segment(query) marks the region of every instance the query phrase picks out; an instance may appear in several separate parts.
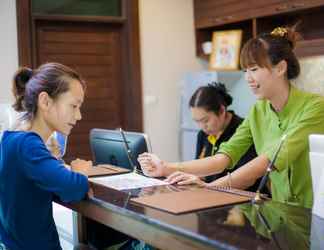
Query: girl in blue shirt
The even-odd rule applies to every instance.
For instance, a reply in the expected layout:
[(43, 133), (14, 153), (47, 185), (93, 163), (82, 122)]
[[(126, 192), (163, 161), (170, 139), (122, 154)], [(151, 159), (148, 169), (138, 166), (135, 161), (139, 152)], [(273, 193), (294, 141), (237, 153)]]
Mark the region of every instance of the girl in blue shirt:
[(52, 202), (55, 197), (65, 202), (79, 201), (85, 197), (89, 189), (87, 177), (78, 173), (68, 170), (60, 161), (53, 157), (44, 144), (55, 130), (67, 136), (81, 118), (80, 108), (83, 101), (85, 84), (78, 74), (66, 66), (56, 63), (47, 63), (34, 70), (22, 68), (15, 74), (13, 84), (13, 92), (15, 99), (14, 107), (16, 111), (23, 112), (22, 120), (16, 131), (5, 131), (0, 144), (0, 240), (9, 250), (24, 249), (39, 249), (56, 250), (61, 249), (58, 235), (52, 213)]

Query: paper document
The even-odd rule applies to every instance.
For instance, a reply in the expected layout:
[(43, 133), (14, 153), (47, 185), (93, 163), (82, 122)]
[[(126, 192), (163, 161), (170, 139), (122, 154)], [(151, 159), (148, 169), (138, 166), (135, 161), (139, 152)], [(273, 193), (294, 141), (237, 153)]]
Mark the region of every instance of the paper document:
[(94, 182), (111, 188), (119, 190), (132, 189), (146, 187), (153, 186), (168, 185), (169, 183), (157, 179), (151, 178), (146, 177), (135, 173), (128, 173), (126, 174), (125, 174), (110, 176), (91, 178), (89, 179)]

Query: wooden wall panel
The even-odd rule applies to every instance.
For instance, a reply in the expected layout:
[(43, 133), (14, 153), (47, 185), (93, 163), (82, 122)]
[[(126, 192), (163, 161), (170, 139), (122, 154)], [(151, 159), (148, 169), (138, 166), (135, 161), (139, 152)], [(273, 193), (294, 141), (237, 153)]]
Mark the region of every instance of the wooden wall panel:
[(116, 58), (121, 51), (120, 35), (121, 31), (120, 27), (109, 28), (94, 24), (83, 25), (82, 23), (55, 23), (47, 21), (38, 21), (36, 26), (37, 50), (37, 64), (53, 61), (62, 63), (76, 69), (83, 77), (86, 81), (87, 85), (85, 101), (81, 109), (82, 115), (82, 119), (74, 129), (68, 139), (69, 143), (67, 154), (67, 158), (84, 157), (87, 159), (91, 159), (89, 140), (89, 133), (90, 129), (96, 127), (113, 129), (117, 127), (123, 127), (122, 98), (121, 94), (122, 92), (120, 61)]
[[(118, 110), (113, 117), (109, 117), (110, 121), (106, 122), (90, 121), (82, 120), (83, 127), (78, 125), (74, 130), (83, 132), (94, 127), (111, 128), (122, 125), (125, 130), (143, 131), (142, 98), (139, 34), (139, 15), (138, 0), (120, 0), (122, 11), (121, 16), (87, 16), (75, 15), (71, 16), (61, 15), (48, 15), (31, 12), (31, 0), (16, 0), (17, 12), (18, 39), (19, 55), (19, 64), (34, 68), (38, 67), (40, 62), (47, 62), (51, 55), (61, 60), (70, 60), (65, 57), (61, 58), (61, 54), (78, 55), (81, 50), (83, 56), (91, 56), (101, 54), (110, 55), (114, 58), (112, 66), (103, 58), (104, 63), (100, 64), (95, 60), (88, 61), (83, 58), (76, 61), (72, 59), (71, 66), (76, 68), (88, 82), (87, 98), (84, 104), (86, 106), (91, 103), (94, 107), (85, 107), (85, 113), (90, 108), (93, 113), (96, 105), (107, 105), (108, 110), (116, 109), (113, 105), (118, 106)], [(108, 87), (113, 84), (118, 87), (118, 94), (123, 93), (119, 100), (112, 98), (103, 98), (100, 89)], [(66, 25), (65, 30), (73, 31), (74, 35), (67, 37), (58, 26)], [(69, 142), (70, 155), (81, 157)], [(95, 25), (100, 34), (93, 34), (92, 29)], [(110, 44), (118, 44), (120, 51), (112, 46), (106, 46)], [(50, 27), (51, 34), (45, 29), (46, 25)], [(117, 80), (110, 76), (117, 75), (121, 78)], [(39, 36), (44, 39), (40, 44)], [(98, 87), (99, 91), (92, 91)], [(108, 89), (105, 93), (112, 93)], [(80, 152), (84, 152), (81, 147)]]

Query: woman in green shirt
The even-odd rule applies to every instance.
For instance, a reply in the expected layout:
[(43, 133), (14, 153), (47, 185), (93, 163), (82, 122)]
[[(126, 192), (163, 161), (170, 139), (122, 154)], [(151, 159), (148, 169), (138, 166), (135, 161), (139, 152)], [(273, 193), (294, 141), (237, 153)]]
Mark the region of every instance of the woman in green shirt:
[[(216, 155), (202, 159), (180, 163), (170, 163), (160, 160), (156, 155), (145, 153), (139, 157), (139, 161), (145, 173), (150, 176), (168, 176), (169, 183), (187, 184), (196, 183), (211, 186), (230, 186), (236, 188), (244, 189), (252, 185), (259, 178), (265, 174), (266, 170), (283, 135), (287, 136), (274, 164), (275, 169), (270, 173), (270, 182), (272, 198), (277, 201), (308, 207), (312, 207), (312, 190), (310, 168), (308, 153), (309, 155), (308, 135), (315, 133), (324, 134), (324, 98), (317, 95), (304, 92), (291, 85), (290, 80), (294, 79), (300, 74), (300, 65), (293, 51), (298, 35), (292, 28), (277, 28), (270, 33), (262, 34), (255, 38), (250, 39), (244, 46), (241, 53), (241, 65), (245, 72), (245, 76), (249, 86), (258, 99), (256, 103), (251, 109), (247, 117), (230, 140), (222, 144)], [(254, 142), (258, 156), (234, 172), (230, 175), (220, 178), (209, 184), (203, 183), (199, 177), (217, 173), (230, 169)]]

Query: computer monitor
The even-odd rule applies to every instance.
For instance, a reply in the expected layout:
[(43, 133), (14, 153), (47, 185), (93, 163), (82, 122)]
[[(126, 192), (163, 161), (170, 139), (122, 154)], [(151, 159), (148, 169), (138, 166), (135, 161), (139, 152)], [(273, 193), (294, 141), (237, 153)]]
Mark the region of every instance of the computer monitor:
[[(133, 170), (133, 166), (128, 157), (126, 147), (120, 131), (118, 130), (96, 129), (92, 129), (90, 132), (90, 144), (93, 157), (94, 165), (103, 164), (111, 164), (116, 166), (123, 167), (128, 169)], [(132, 162), (137, 165), (137, 168), (141, 168), (137, 160), (138, 155), (144, 152), (151, 152), (151, 148), (148, 137), (147, 135), (143, 133), (124, 131), (125, 136), (128, 145), (131, 152)]]

